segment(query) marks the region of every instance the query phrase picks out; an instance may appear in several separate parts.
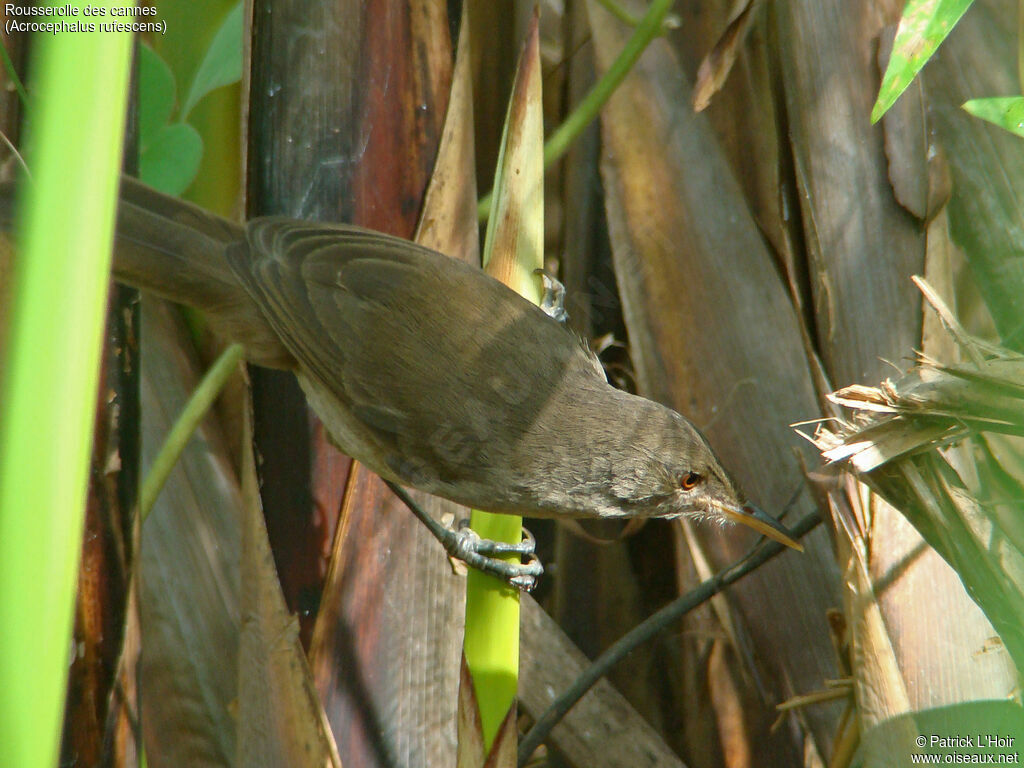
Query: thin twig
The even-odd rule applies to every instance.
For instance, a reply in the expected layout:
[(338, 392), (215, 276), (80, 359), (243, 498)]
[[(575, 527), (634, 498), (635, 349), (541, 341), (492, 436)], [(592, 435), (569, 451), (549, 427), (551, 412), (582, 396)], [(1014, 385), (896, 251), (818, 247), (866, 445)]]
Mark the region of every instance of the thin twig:
[[(575, 680), (573, 684), (542, 713), (533, 727), (519, 743), (518, 766), (523, 767), (533, 752), (547, 737), (552, 729), (593, 685), (635, 648), (651, 639), (668, 626), (730, 585), (787, 549), (783, 544), (774, 541), (762, 540), (745, 557), (703, 582), (697, 587), (658, 611), (618, 640), (604, 652)], [(791, 529), (794, 538), (798, 540), (815, 528), (822, 520), (817, 512), (800, 519)]]
[(22, 105), (25, 109), (29, 109), (29, 98), (26, 90), (20, 78), (5, 46), (0, 46), (0, 56), (2, 56), (4, 67), (8, 76), (18, 92)]

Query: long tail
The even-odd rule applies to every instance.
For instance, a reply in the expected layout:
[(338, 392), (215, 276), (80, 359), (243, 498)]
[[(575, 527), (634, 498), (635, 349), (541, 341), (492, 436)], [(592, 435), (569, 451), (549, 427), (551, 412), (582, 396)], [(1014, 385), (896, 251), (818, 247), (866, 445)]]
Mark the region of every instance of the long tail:
[(233, 244), (243, 244), (246, 236), (241, 226), (184, 201), (160, 193), (131, 178), (122, 177), (112, 272), (116, 279), (175, 301), (215, 314), (219, 308), (251, 302), (225, 258), (226, 249)]
[[(244, 343), (250, 359), (264, 365), (287, 368), (292, 367), (292, 360), (263, 316), (258, 306), (235, 275), (226, 257), (228, 248), (248, 248), (243, 226), (186, 202), (156, 191), (129, 177), (122, 177), (112, 270), (115, 279), (176, 302), (199, 309), (207, 315), (214, 330), (226, 338)], [(0, 227), (9, 232), (13, 221), (15, 186), (11, 181), (0, 184)]]

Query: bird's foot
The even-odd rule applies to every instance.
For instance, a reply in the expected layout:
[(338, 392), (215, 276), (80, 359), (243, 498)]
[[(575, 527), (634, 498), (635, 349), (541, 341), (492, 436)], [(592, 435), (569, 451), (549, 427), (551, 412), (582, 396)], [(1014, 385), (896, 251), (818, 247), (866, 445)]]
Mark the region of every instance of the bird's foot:
[[(456, 531), (437, 521), (418, 505), (402, 487), (390, 481), (384, 481), (442, 545), (449, 556), (463, 562), (468, 566), (499, 579), (511, 586), (522, 591), (532, 591), (544, 570), (535, 553), (535, 539), (524, 529), (524, 539), (516, 544), (483, 539), (463, 522)], [(513, 555), (523, 558), (526, 562), (510, 562), (501, 558)]]
[[(535, 552), (535, 541), (532, 535), (524, 529), (524, 538), (518, 543), (509, 543), (482, 538), (468, 526), (468, 521), (464, 521), (456, 531), (446, 529), (452, 535), (451, 544), (441, 541), (449, 555), (486, 574), (493, 576), (522, 591), (532, 591), (544, 570)], [(521, 557), (524, 562), (516, 562), (502, 559), (510, 555)]]

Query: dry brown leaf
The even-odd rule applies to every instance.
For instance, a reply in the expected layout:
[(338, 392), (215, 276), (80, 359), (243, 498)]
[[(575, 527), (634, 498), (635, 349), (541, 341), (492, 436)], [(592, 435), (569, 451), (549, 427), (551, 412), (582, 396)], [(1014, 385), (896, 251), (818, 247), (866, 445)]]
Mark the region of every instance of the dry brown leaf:
[(477, 193), (474, 160), (473, 111), (468, 10), (464, 8), (461, 21), (447, 112), (434, 168), (424, 197), (423, 208), (414, 239), (419, 244), (472, 264), (479, 264), (479, 242), (476, 212)]
[[(140, 665), (141, 717), (149, 766), (221, 766), (234, 762), (236, 743), (237, 665), (240, 630), (239, 582), (241, 497), (225, 444), (215, 422), (208, 417), (198, 428), (143, 526), (139, 554), (139, 601), (143, 652)], [(144, 457), (152, 457), (200, 377), (198, 362), (183, 350), (192, 348), (179, 312), (164, 301), (142, 298), (142, 345), (146, 351), (142, 361), (141, 403), (144, 414), (142, 440)]]
[(243, 468), (242, 571), (242, 605), (243, 621), (238, 664), (238, 729), (236, 765), (254, 768), (285, 766), (308, 768), (341, 768), (341, 760), (314, 684), (299, 637), (298, 623), (285, 604), (269, 543), (261, 507), (254, 459)]
[(543, 242), (543, 124), (538, 19), (535, 14), (526, 38), (509, 103), (509, 108), (485, 242), (494, 251), (483, 254), (484, 268), (488, 274), (537, 304), (541, 300), (541, 278), (534, 272), (544, 266)]
[[(656, 731), (607, 680), (602, 679), (575, 705), (551, 733), (548, 741), (574, 765), (592, 768), (684, 768), (682, 763)], [(589, 660), (530, 596), (522, 598), (522, 648), (519, 693), (521, 710), (536, 720), (553, 699), (570, 685), (589, 664)]]
[[(791, 450), (797, 444), (786, 425), (816, 412), (816, 401), (797, 324), (786, 288), (730, 168), (702, 116), (694, 116), (677, 60), (665, 42), (654, 41), (607, 105), (602, 116), (602, 176), (617, 279), (641, 393), (676, 407), (703, 428), (722, 460), (756, 502), (769, 509), (780, 509), (802, 481), (802, 471)], [(780, 700), (796, 691), (818, 688), (821, 679), (835, 676), (835, 662), (824, 616), (838, 588), (838, 576), (825, 534), (811, 536), (806, 556), (784, 557), (733, 588), (727, 597), (737, 613), (736, 624), (764, 688), (750, 693)], [(607, 68), (624, 43), (625, 32), (602, 8), (589, 4), (598, 72)], [(742, 532), (696, 527), (716, 568), (741, 555), (750, 544)], [(826, 707), (806, 713), (817, 752), (826, 754), (840, 709)], [(748, 712), (752, 739), (765, 743), (772, 712)], [(805, 744), (777, 739), (770, 741), (777, 760), (784, 761), (804, 752)], [(804, 638), (797, 659), (792, 641), (794, 631)], [(804, 496), (796, 507), (809, 511), (812, 502)]]
[(754, 12), (761, 4), (761, 0), (740, 0), (740, 9), (733, 17), (711, 51), (703, 60), (698, 70), (692, 98), (694, 112), (701, 112), (709, 105), (712, 98), (723, 86), (734, 64), (738, 50), (742, 45), (751, 23)]

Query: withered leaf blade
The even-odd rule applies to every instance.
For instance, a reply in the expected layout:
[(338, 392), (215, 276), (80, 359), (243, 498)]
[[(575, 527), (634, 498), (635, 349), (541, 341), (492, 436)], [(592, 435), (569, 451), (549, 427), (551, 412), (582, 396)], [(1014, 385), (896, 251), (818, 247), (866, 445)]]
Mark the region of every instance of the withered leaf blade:
[(259, 497), (254, 458), (250, 456), (243, 469), (242, 568), (242, 609), (244, 617), (239, 657), (237, 765), (271, 768), (284, 765), (341, 768), (341, 761), (299, 639), (298, 623), (285, 604), (267, 535)]
[(692, 98), (694, 112), (701, 112), (709, 106), (712, 98), (722, 87), (726, 81), (735, 61), (739, 48), (743, 43), (751, 22), (755, 9), (761, 5), (761, 0), (741, 0), (742, 9), (730, 22), (713, 48), (702, 61), (698, 70)]
[[(465, 579), (454, 573), (440, 546), (391, 492), (362, 467), (355, 468), (345, 487), (343, 508), (309, 656), (345, 765), (451, 765), (455, 758), (459, 647), (461, 643)], [(387, 206), (395, 213), (409, 205), (418, 215), (416, 240), (450, 256), (478, 264), (476, 206), (468, 27), (463, 16), (449, 94), (431, 96), (431, 106), (447, 103), (437, 135), (415, 147), (396, 147), (394, 161), (418, 163), (402, 153), (424, 151), (436, 139), (439, 144), (421, 210), (399, 189), (378, 189), (372, 177), (374, 162), (368, 158), (362, 176), (367, 185), (352, 191), (355, 196), (397, 195)], [(432, 59), (443, 54), (451, 66), (444, 4), (432, 1), (410, 4), (415, 17), (413, 51), (430, 50)], [(412, 491), (414, 497), (428, 513), (447, 522), (466, 518), (468, 511), (448, 501)], [(436, 89), (435, 74), (419, 73), (424, 88)], [(388, 131), (386, 125), (373, 123), (373, 130)], [(394, 105), (385, 112), (403, 114)], [(445, 50), (437, 50), (439, 40), (445, 41)]]
[[(641, 392), (677, 408), (705, 429), (711, 443), (753, 501), (769, 511), (781, 508), (802, 480), (802, 471), (792, 452), (798, 442), (786, 426), (818, 410), (800, 335), (789, 297), (730, 168), (702, 116), (693, 115), (678, 63), (665, 41), (657, 40), (649, 47), (602, 113), (602, 174), (616, 273)], [(784, 557), (729, 592), (739, 614), (737, 628), (757, 651), (756, 663), (765, 685), (782, 700), (789, 685), (808, 691), (835, 673), (834, 653), (823, 617), (840, 583), (830, 549), (822, 534), (810, 536), (807, 554)], [(625, 32), (593, 1), (589, 7), (598, 71), (606, 70), (624, 42)], [(741, 531), (713, 532), (697, 527), (716, 567), (739, 556), (749, 546)], [(832, 739), (839, 707), (807, 711), (811, 739), (824, 752)], [(800, 626), (804, 638), (797, 656), (791, 642), (793, 626)], [(811, 502), (804, 496), (791, 514), (809, 514)], [(769, 728), (751, 712), (750, 728)], [(780, 744), (779, 750), (804, 748)]]
[(436, 160), (424, 197), (423, 207), (414, 239), (420, 244), (472, 264), (479, 264), (479, 242), (476, 212), (477, 189), (474, 161), (475, 154), (470, 49), (470, 27), (467, 10), (464, 6), (461, 22), (446, 116)]
[(457, 736), (459, 745), (456, 764), (457, 768), (480, 768), (484, 763), (486, 755), (479, 708), (474, 683), (464, 656), (462, 654), (458, 695)]
[(543, 267), (543, 124), (538, 19), (535, 13), (523, 50), (511, 95), (495, 180), (494, 198), (487, 228), (483, 258), (485, 270), (492, 276), (533, 301), (540, 302), (540, 279), (533, 271)]
[[(619, 768), (626, 765), (635, 768), (684, 768), (683, 764), (658, 732), (608, 680), (602, 678), (566, 715), (545, 740), (572, 764), (592, 768)], [(591, 662), (558, 625), (530, 595), (522, 598), (522, 649), (519, 694), (520, 710), (536, 721), (556, 696), (564, 692)]]
[[(216, 422), (208, 417), (187, 446), (142, 529), (139, 568), (139, 593), (143, 651), (140, 668), (142, 723), (149, 766), (222, 766), (234, 762), (237, 730), (233, 708), (237, 700), (237, 665), (240, 629), (239, 578), (241, 502), (238, 485)], [(143, 445), (143, 454), (151, 459), (200, 376), (197, 361), (184, 351), (192, 345), (179, 313), (164, 301), (142, 298), (142, 343), (146, 351), (142, 363)]]

